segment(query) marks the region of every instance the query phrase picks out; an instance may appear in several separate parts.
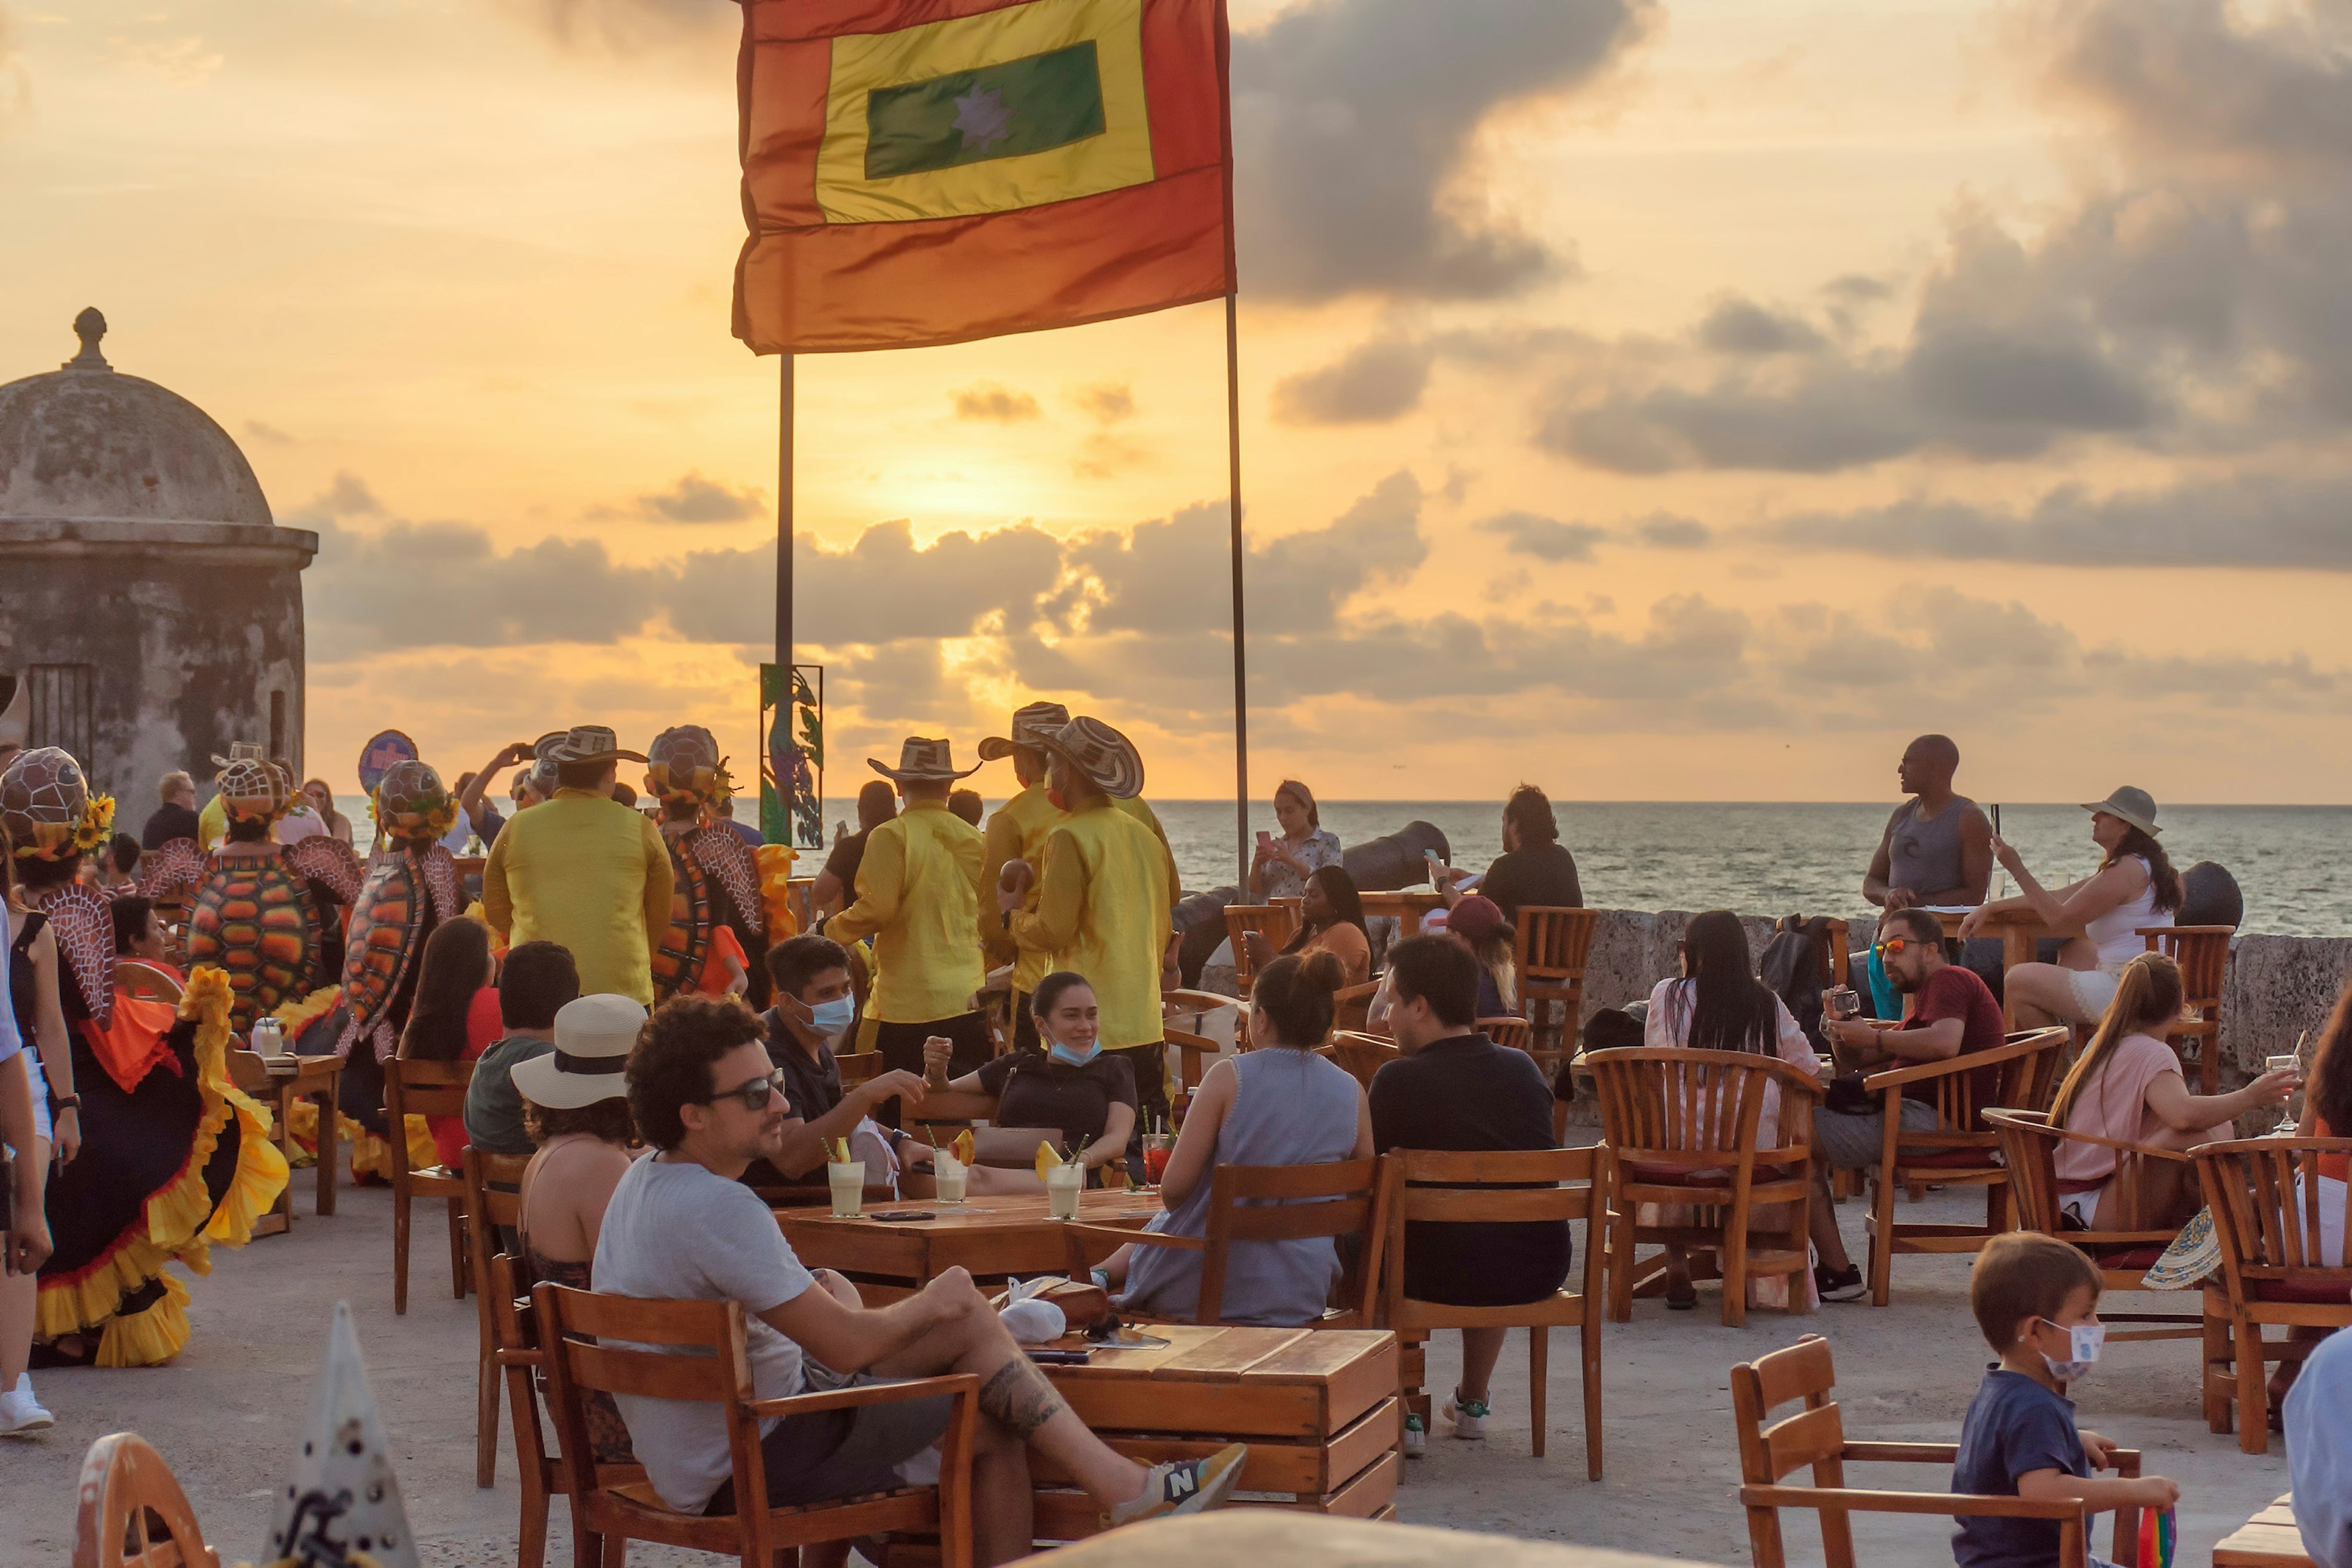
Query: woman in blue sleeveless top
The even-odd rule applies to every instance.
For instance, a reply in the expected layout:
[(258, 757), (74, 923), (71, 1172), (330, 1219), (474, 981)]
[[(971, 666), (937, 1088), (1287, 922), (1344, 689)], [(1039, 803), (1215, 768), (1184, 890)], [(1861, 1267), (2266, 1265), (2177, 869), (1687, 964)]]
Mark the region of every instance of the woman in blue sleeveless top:
[[(1321, 952), (1277, 958), (1260, 973), (1253, 990), (1250, 1037), (1259, 1048), (1213, 1064), (1194, 1098), (1160, 1186), (1167, 1210), (1146, 1227), (1156, 1234), (1204, 1237), (1214, 1169), (1218, 1164), (1296, 1165), (1371, 1158), (1374, 1145), (1366, 1099), (1355, 1078), (1312, 1050), (1328, 1037), (1344, 970), (1336, 955)], [(1321, 1315), (1341, 1268), (1330, 1237), (1234, 1243), (1222, 1302), (1222, 1321), (1231, 1324), (1299, 1327)], [(1126, 1309), (1161, 1317), (1191, 1319), (1196, 1311), (1203, 1255), (1195, 1250), (1129, 1246), (1114, 1255), (1105, 1268)]]

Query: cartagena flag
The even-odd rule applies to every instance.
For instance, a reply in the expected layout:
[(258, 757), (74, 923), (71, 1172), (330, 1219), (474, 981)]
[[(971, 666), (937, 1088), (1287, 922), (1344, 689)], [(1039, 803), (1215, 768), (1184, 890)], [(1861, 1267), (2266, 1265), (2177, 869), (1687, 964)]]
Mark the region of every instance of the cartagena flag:
[(1233, 289), (1226, 27), (1222, 0), (741, 0), (745, 26), (739, 63), (740, 135), (748, 238), (737, 264), (732, 330), (757, 353), (824, 352), (938, 344), (1114, 318), (1220, 296)]

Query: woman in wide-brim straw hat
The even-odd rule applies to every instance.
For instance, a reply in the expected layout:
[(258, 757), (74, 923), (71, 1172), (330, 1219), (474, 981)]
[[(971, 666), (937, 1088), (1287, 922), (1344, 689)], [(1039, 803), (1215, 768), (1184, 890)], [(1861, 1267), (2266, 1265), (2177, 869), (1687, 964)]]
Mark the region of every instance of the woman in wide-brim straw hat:
[(1961, 936), (1975, 935), (1990, 914), (2030, 913), (2055, 930), (2082, 930), (2062, 948), (2058, 964), (2025, 963), (2008, 970), (2004, 984), (2013, 1016), (2020, 1027), (2038, 1027), (2060, 1021), (2095, 1025), (2113, 1000), (2124, 966), (2147, 948), (2140, 929), (2171, 925), (2183, 897), (2182, 881), (2159, 843), (2157, 805), (2146, 790), (2124, 785), (2101, 801), (2081, 807), (2091, 815), (2091, 836), (2103, 856), (2093, 875), (2053, 890), (2041, 887), (2015, 848), (1996, 836), (1992, 843), (1996, 857), (2021, 887), (2020, 895), (1985, 904), (1963, 920)]

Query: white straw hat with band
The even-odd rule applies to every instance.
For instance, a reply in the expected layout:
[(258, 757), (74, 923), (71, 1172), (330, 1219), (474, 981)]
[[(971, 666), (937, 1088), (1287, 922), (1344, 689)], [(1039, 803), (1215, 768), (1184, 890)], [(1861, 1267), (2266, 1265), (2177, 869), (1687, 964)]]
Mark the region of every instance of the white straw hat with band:
[(1138, 749), (1122, 732), (1097, 719), (1081, 715), (1043, 741), (1045, 748), (1079, 771), (1108, 796), (1129, 800), (1142, 794), (1145, 770)]
[(1013, 715), (1010, 737), (989, 737), (980, 742), (976, 751), (983, 763), (1001, 760), (1009, 756), (1018, 748), (1044, 750), (1051, 735), (1070, 723), (1071, 716), (1066, 707), (1057, 702), (1039, 701), (1025, 705)]
[(516, 1090), (533, 1103), (549, 1110), (580, 1109), (604, 1100), (625, 1097), (625, 1068), (647, 1015), (645, 1007), (631, 997), (611, 994), (593, 994), (576, 998), (559, 1010), (554, 1020), (555, 1050), (515, 1065), (510, 1075)]
[(903, 741), (900, 765), (894, 769), (876, 759), (868, 758), (869, 765), (878, 773), (902, 784), (909, 782), (946, 782), (962, 779), (979, 771), (979, 764), (959, 771), (954, 766), (950, 741), (943, 739), (908, 738)]

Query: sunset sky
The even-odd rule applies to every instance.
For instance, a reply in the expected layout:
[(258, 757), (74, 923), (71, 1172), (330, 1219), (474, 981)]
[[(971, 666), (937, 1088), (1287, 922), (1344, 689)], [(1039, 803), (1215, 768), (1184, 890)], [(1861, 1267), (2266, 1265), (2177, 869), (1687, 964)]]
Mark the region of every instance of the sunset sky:
[[(1988, 799), (2094, 799), (2126, 778), (2168, 801), (2343, 801), (2352, 710), (2352, 0), (1235, 0), (1244, 487), (1252, 556), (1253, 772), (1261, 797), (1287, 772), (1330, 797), (1483, 798), (1531, 777), (1564, 798), (1865, 799), (1889, 796), (1903, 740), (1938, 728), (1960, 740), (1966, 788)], [(597, 720), (639, 746), (665, 723), (701, 721), (746, 760), (772, 615), (777, 369), (729, 337), (730, 270), (741, 240), (733, 93), (738, 10), (724, 0), (0, 0), (0, 380), (54, 367), (85, 304), (107, 312), (110, 361), (194, 399), (244, 445), (279, 520), (323, 536), (310, 574), (309, 766), (345, 788), (362, 737), (398, 724), (453, 776), (504, 741)], [(836, 795), (908, 731), (952, 735), (961, 755), (1032, 696), (1052, 696), (1132, 733), (1163, 799), (1231, 789), (1222, 307), (1214, 303), (1059, 333), (799, 362), (801, 655), (827, 662)]]

